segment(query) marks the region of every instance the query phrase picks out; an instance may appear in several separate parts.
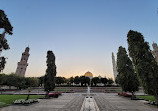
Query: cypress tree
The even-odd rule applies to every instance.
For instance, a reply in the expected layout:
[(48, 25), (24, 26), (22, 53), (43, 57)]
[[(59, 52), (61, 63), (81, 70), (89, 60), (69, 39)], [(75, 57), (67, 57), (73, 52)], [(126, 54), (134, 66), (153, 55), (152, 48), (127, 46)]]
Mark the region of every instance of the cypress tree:
[(49, 92), (54, 90), (55, 86), (55, 82), (56, 70), (55, 60), (55, 56), (52, 51), (48, 51), (47, 54), (47, 62), (46, 60), (47, 66), (46, 73), (44, 79), (44, 88), (46, 92), (46, 96), (48, 99), (49, 95)]
[(138, 89), (139, 84), (138, 79), (134, 71), (133, 67), (132, 62), (129, 58), (127, 54), (126, 49), (121, 46), (120, 45), (117, 55), (117, 69), (118, 73), (117, 80), (123, 91), (127, 92), (128, 91), (132, 93), (132, 99), (136, 98), (135, 97), (134, 92), (139, 90)]
[(137, 73), (139, 77), (143, 87), (145, 91), (145, 93), (152, 95), (154, 95), (156, 103), (158, 103), (158, 66), (154, 57), (152, 54), (152, 51), (150, 50), (148, 42), (145, 42), (142, 34), (136, 31), (130, 30), (127, 35), (128, 46), (129, 54), (131, 57), (135, 67), (136, 73)]

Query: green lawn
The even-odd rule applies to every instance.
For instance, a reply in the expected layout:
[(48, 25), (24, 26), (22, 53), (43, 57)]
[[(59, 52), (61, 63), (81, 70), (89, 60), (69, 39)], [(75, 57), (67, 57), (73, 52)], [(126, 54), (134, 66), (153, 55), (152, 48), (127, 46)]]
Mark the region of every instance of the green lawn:
[(136, 97), (141, 99), (148, 100), (155, 101), (154, 96), (146, 95), (137, 95)]
[(71, 91), (71, 89), (54, 89), (54, 91)]
[[(15, 100), (20, 99), (26, 99), (27, 95), (0, 95), (0, 107), (2, 107), (13, 103)], [(30, 95), (30, 99), (37, 99), (41, 97), (43, 97), (43, 95)]]
[(123, 91), (120, 89), (106, 89), (106, 91)]

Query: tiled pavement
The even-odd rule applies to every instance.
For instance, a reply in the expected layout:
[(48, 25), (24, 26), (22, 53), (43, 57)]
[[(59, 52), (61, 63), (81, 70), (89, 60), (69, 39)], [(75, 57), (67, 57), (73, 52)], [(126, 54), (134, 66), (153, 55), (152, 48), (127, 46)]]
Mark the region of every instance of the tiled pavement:
[(103, 93), (99, 94), (99, 93), (94, 96), (94, 97), (97, 104), (100, 110), (101, 111), (158, 111), (158, 108), (154, 107), (156, 106), (147, 105), (149, 104), (144, 103), (144, 101), (140, 100), (142, 101), (138, 100), (130, 100), (129, 98), (121, 97), (116, 94), (112, 93), (105, 93), (105, 94)]

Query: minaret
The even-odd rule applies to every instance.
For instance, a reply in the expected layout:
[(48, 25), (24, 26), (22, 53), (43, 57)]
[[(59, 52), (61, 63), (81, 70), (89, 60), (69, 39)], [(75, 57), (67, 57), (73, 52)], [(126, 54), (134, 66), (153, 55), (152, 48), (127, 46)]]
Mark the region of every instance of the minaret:
[(112, 60), (113, 68), (114, 80), (115, 80), (118, 74), (117, 71), (116, 66), (115, 57), (112, 51)]
[(158, 47), (156, 43), (154, 43), (152, 44), (153, 50), (153, 54), (158, 64)]
[(17, 69), (16, 70), (16, 74), (22, 77), (26, 76), (25, 75), (26, 69), (28, 65), (27, 60), (28, 62), (28, 58), (30, 54), (29, 53), (29, 47), (26, 47), (25, 52), (22, 53), (21, 61), (19, 62), (18, 63)]

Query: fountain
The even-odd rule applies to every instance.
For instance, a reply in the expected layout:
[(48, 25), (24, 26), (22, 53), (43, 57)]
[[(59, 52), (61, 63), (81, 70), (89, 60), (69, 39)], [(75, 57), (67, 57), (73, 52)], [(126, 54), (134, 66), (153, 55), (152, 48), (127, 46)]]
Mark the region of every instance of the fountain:
[(80, 111), (99, 111), (99, 109), (94, 99), (90, 94), (90, 88), (88, 85), (87, 90), (87, 94), (84, 100), (82, 107)]

